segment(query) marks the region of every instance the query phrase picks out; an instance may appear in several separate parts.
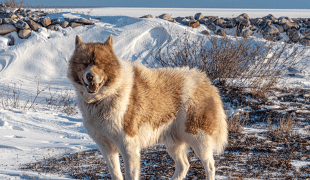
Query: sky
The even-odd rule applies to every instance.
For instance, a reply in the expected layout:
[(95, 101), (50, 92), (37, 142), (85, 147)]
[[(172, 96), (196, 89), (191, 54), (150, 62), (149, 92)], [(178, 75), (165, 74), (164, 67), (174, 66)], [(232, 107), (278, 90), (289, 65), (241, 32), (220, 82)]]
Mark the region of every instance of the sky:
[[(310, 0), (214, 0), (157, 0), (153, 1), (143, 0), (25, 0), (25, 3), (36, 6), (38, 5), (49, 6), (58, 6), (71, 7), (75, 6), (98, 7), (143, 7), (166, 8), (240, 8), (263, 9), (310, 9)], [(19, 2), (19, 0), (16, 1)]]

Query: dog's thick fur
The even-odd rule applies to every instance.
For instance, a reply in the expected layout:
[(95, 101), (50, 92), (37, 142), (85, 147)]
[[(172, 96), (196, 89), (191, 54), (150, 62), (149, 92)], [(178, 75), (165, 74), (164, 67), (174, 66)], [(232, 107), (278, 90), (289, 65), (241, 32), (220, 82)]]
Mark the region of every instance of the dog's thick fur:
[(107, 162), (109, 170), (113, 179), (124, 179), (120, 170), (119, 153), (121, 153), (125, 163), (125, 179), (139, 179), (140, 163), (140, 149), (159, 143), (165, 143), (168, 152), (175, 161), (176, 169), (172, 179), (185, 179), (189, 166), (187, 155), (187, 148), (191, 147), (204, 165), (207, 179), (214, 179), (215, 173), (213, 151), (220, 153), (227, 143), (228, 132), (226, 118), (217, 88), (213, 86), (204, 73), (196, 69), (180, 68), (149, 69), (140, 64), (129, 63), (119, 61), (114, 53), (112, 46), (112, 36), (109, 37), (105, 43), (96, 42), (84, 43), (80, 37), (76, 36), (76, 47), (69, 63), (68, 76), (77, 90), (79, 108), (82, 112), (84, 120), (84, 125), (88, 133), (97, 144)]

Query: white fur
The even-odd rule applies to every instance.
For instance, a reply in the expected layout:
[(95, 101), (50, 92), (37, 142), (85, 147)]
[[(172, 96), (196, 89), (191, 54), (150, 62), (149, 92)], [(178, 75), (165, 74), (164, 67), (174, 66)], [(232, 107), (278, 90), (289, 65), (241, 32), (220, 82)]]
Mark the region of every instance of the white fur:
[[(119, 180), (123, 179), (120, 169), (119, 158), (119, 153), (122, 154), (125, 164), (125, 175), (126, 179), (131, 179), (135, 180), (139, 179), (140, 163), (140, 150), (145, 147), (152, 146), (157, 143), (165, 143), (168, 152), (172, 157), (176, 164), (176, 169), (172, 179), (184, 179), (187, 173), (189, 167), (189, 163), (187, 159), (187, 148), (191, 146), (202, 162), (206, 170), (207, 179), (214, 179), (215, 173), (213, 154), (213, 150), (220, 152), (227, 142), (227, 128), (223, 126), (223, 131), (220, 137), (213, 137), (206, 135), (204, 131), (199, 130), (197, 135), (190, 134), (185, 132), (185, 123), (187, 115), (188, 104), (193, 94), (194, 89), (198, 82), (199, 71), (191, 70), (187, 68), (176, 68), (175, 71), (184, 75), (185, 81), (183, 90), (181, 110), (177, 113), (174, 119), (154, 130), (147, 122), (140, 128), (137, 135), (133, 137), (127, 136), (123, 128), (123, 118), (128, 106), (130, 94), (134, 83), (133, 65), (130, 63), (121, 62), (121, 76), (108, 88), (102, 87), (97, 94), (93, 95), (88, 94), (83, 86), (74, 83), (78, 94), (83, 92), (83, 95), (79, 95), (78, 103), (80, 108), (83, 113), (84, 125), (87, 130), (89, 135), (95, 140), (107, 163), (113, 180)], [(117, 106), (111, 110), (105, 108), (104, 104), (109, 104), (112, 100), (113, 96), (120, 87), (122, 90), (119, 98), (113, 100)], [(98, 109), (89, 106), (89, 102), (101, 101), (102, 112), (98, 112)], [(223, 113), (223, 124), (226, 124), (225, 117)]]

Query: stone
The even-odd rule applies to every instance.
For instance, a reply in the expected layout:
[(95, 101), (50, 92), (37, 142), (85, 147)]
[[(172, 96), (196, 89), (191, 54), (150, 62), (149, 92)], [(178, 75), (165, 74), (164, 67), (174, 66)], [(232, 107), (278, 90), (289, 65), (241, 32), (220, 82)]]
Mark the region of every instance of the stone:
[(217, 29), (219, 30), (215, 31), (215, 34), (221, 36), (226, 36), (227, 35), (226, 31), (222, 29)]
[[(78, 18), (80, 19), (71, 19), (71, 22), (80, 23), (81, 24), (88, 25), (92, 25), (95, 23), (91, 20), (83, 18)], [(172, 20), (171, 18), (170, 20)]]
[(172, 20), (171, 15), (167, 14), (163, 14), (157, 17), (161, 18), (159, 19), (168, 20)]
[(304, 38), (310, 40), (310, 34), (308, 34), (304, 36)]
[(243, 30), (246, 28), (244, 26), (240, 25), (238, 27), (237, 25), (236, 36), (243, 36)]
[(242, 37), (244, 38), (248, 38), (248, 37), (253, 35), (253, 31), (249, 29), (245, 29), (242, 33)]
[(209, 31), (207, 30), (205, 30), (201, 32), (203, 35), (211, 35)]
[(298, 29), (301, 27), (295, 22), (287, 22), (283, 25), (284, 31), (287, 31), (289, 29)]
[(11, 18), (5, 18), (2, 20), (2, 24), (11, 24), (12, 20)]
[(278, 24), (280, 25), (284, 25), (286, 23), (291, 22), (285, 17), (280, 17), (278, 20)]
[(208, 26), (206, 27), (212, 31), (216, 31), (217, 27), (216, 26), (214, 23), (210, 23), (212, 24), (206, 25)]
[(271, 26), (272, 22), (272, 20), (266, 19), (264, 19), (264, 20), (260, 22), (259, 26), (263, 28), (266, 27)]
[(19, 29), (29, 29), (30, 28), (28, 24), (25, 22), (21, 20), (19, 20), (15, 23), (15, 27)]
[(193, 28), (196, 28), (201, 24), (197, 21), (190, 21), (188, 25), (189, 26)]
[(225, 28), (232, 28), (236, 26), (236, 24), (235, 24), (231, 21), (229, 21), (231, 20), (227, 21), (223, 23), (222, 23), (220, 27)]
[(70, 26), (73, 28), (81, 26), (84, 26), (82, 24), (73, 22), (69, 24), (71, 25)]
[(191, 20), (195, 20), (194, 16), (188, 16), (187, 19)]
[(69, 22), (67, 21), (63, 21), (65, 22), (60, 22), (60, 26), (63, 28), (66, 28), (69, 24)]
[(216, 25), (222, 27), (223, 25), (223, 23), (227, 22), (223, 19), (221, 18), (214, 21), (215, 26)]
[(238, 23), (241, 25), (247, 27), (251, 25), (251, 23), (249, 19), (243, 19)]
[(254, 19), (250, 19), (251, 24), (257, 26), (261, 25), (260, 24), (263, 20), (264, 19), (258, 18), (252, 18)]
[(309, 33), (310, 35), (310, 29), (304, 29), (300, 30), (300, 33), (304, 36), (308, 35)]
[(282, 33), (284, 32), (284, 29), (282, 25), (279, 25), (275, 27), (280, 31), (278, 32)]
[(0, 24), (2, 24), (2, 18), (0, 18)]
[(283, 38), (280, 36), (280, 32), (279, 32), (278, 28), (274, 27), (276, 26), (270, 25), (263, 29), (262, 34), (263, 34), (263, 38), (264, 38), (271, 41), (277, 41)]
[(18, 36), (22, 39), (26, 39), (30, 37), (31, 35), (31, 30), (29, 29), (23, 29), (25, 30), (21, 30), (18, 32)]
[(41, 24), (45, 27), (49, 26), (51, 23), (51, 21), (49, 17), (44, 17), (46, 18), (41, 18), (40, 20)]
[(196, 13), (194, 17), (195, 20), (200, 20), (204, 18), (203, 14), (201, 13)]
[(237, 17), (242, 17), (244, 19), (250, 19), (249, 15), (245, 13), (241, 14)]
[(150, 14), (146, 15), (139, 18), (152, 18), (154, 17)]
[(215, 22), (218, 18), (217, 16), (213, 16), (211, 17), (207, 20), (205, 21), (205, 25), (208, 25)]
[(12, 35), (8, 35), (8, 37), (10, 40), (10, 42), (8, 42), (8, 46), (12, 46), (15, 45), (15, 39)]
[(17, 29), (14, 25), (8, 24), (3, 24), (1, 25), (0, 26), (0, 35), (5, 35), (12, 32), (17, 31)]
[(52, 31), (58, 31), (59, 30), (59, 26), (55, 25), (51, 25), (46, 28), (49, 29)]
[(60, 23), (60, 19), (55, 19), (51, 20), (51, 25), (55, 25)]
[(32, 20), (27, 20), (29, 21), (26, 21), (32, 30), (37, 31), (38, 31), (38, 29), (42, 27), (41, 25)]
[(305, 46), (310, 46), (310, 40), (308, 39), (307, 39), (304, 38), (300, 40), (299, 43)]
[(186, 20), (186, 18), (182, 17), (177, 17), (175, 18), (178, 23), (182, 23), (183, 20)]
[(277, 29), (275, 26), (271, 25), (269, 26), (267, 26), (263, 31), (264, 34), (274, 34), (279, 33), (278, 27)]
[(291, 29), (289, 29), (286, 34), (287, 34), (287, 35), (292, 42), (296, 42), (295, 43), (299, 41), (301, 36), (298, 31)]

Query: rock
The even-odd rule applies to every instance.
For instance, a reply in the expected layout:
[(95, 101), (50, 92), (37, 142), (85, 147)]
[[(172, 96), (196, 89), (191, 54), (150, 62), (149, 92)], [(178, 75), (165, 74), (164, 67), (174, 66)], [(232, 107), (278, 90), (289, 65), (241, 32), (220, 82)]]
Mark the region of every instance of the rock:
[(3, 24), (1, 25), (0, 26), (0, 35), (5, 35), (12, 32), (17, 31), (16, 27), (14, 25), (8, 24)]
[(5, 18), (2, 20), (2, 24), (11, 24), (12, 20), (11, 18)]
[(231, 21), (229, 21), (231, 20), (227, 21), (223, 23), (222, 23), (220, 27), (225, 28), (232, 28), (236, 26), (236, 24), (235, 24)]
[(310, 35), (310, 29), (302, 29), (304, 30), (300, 30), (300, 33), (304, 36), (308, 35), (309, 33)]
[(226, 31), (222, 29), (219, 29), (216, 31), (215, 32), (216, 35), (225, 36), (227, 35)]
[(249, 19), (243, 19), (238, 23), (241, 25), (247, 27), (251, 25), (251, 23)]
[(274, 27), (276, 26), (271, 25), (269, 26), (268, 26), (262, 31), (263, 37), (264, 38), (271, 41), (277, 41), (283, 38), (280, 35), (278, 28)]
[(49, 17), (44, 17), (46, 18), (41, 18), (40, 20), (41, 24), (45, 27), (49, 26), (51, 23), (51, 21)]
[(73, 22), (69, 24), (71, 25), (70, 26), (73, 28), (81, 26), (84, 26), (82, 24)]
[(284, 31), (284, 30), (283, 26), (279, 25), (276, 26), (276, 28), (280, 31), (278, 32), (283, 33)]
[(26, 39), (30, 37), (31, 35), (31, 30), (29, 29), (23, 29), (25, 30), (21, 30), (18, 32), (18, 36), (22, 39)]
[(214, 23), (210, 23), (212, 24), (206, 25), (208, 26), (206, 27), (212, 31), (216, 31), (217, 27), (216, 26)]
[(67, 21), (63, 21), (65, 22), (61, 22), (60, 25), (62, 28), (66, 28), (69, 24), (69, 22)]
[(286, 23), (292, 22), (286, 17), (280, 17), (278, 20), (278, 24), (280, 25), (284, 25)]
[(12, 14), (10, 18), (13, 19), (19, 18), (18, 17), (18, 16), (14, 14)]
[[(78, 18), (80, 19), (71, 19), (71, 22), (80, 23), (86, 25), (92, 25), (95, 23), (91, 20), (83, 18)], [(172, 20), (171, 18), (170, 20)]]
[(38, 31), (38, 29), (42, 27), (41, 25), (32, 20), (27, 20), (29, 21), (26, 21), (32, 30), (37, 31)]
[(2, 24), (2, 18), (0, 18), (0, 24)]
[(223, 23), (227, 22), (223, 19), (221, 18), (214, 21), (215, 26), (216, 25), (222, 27), (223, 25)]
[(237, 28), (236, 32), (236, 36), (243, 36), (243, 31), (245, 27), (241, 25), (240, 24)]
[(187, 20), (183, 17), (177, 17), (175, 18), (178, 23), (182, 23), (183, 20)]
[(49, 29), (52, 31), (58, 31), (59, 30), (59, 26), (55, 25), (51, 25), (46, 28)]
[(60, 19), (55, 19), (51, 20), (51, 25), (55, 25), (60, 23)]
[(191, 20), (195, 20), (194, 16), (188, 16), (187, 19)]
[(208, 25), (215, 22), (218, 18), (217, 16), (213, 16), (211, 17), (207, 20), (205, 21), (205, 25)]
[(139, 18), (152, 18), (154, 17), (150, 14), (146, 15)]
[(262, 22), (258, 25), (263, 28), (270, 26), (271, 26), (272, 22), (272, 20), (266, 19), (262, 20), (264, 21), (260, 21)]
[(211, 35), (209, 31), (207, 30), (205, 30), (201, 32), (202, 34), (207, 35)]
[(251, 24), (257, 26), (261, 25), (260, 24), (263, 20), (264, 19), (258, 18), (252, 18), (254, 19), (250, 19)]
[(15, 23), (15, 27), (19, 29), (29, 29), (30, 28), (28, 24), (25, 22), (21, 20), (19, 20)]
[(310, 40), (310, 34), (308, 34), (304, 36), (304, 38)]
[(200, 20), (204, 18), (203, 14), (201, 13), (196, 13), (194, 17), (195, 20)]
[(300, 35), (298, 31), (291, 29), (289, 29), (286, 34), (287, 34), (287, 35), (291, 41), (296, 43), (297, 42), (299, 41), (301, 36)]
[(163, 14), (157, 17), (161, 18), (159, 19), (168, 20), (172, 20), (171, 15), (167, 14)]
[(301, 42), (299, 43), (305, 46), (310, 46), (310, 40), (308, 39), (302, 38), (304, 39), (302, 39), (298, 42)]
[(287, 22), (283, 25), (284, 31), (287, 31), (289, 29), (298, 29), (301, 27), (295, 22)]
[(237, 18), (239, 17), (240, 19), (242, 17), (244, 19), (248, 19), (249, 20), (250, 19), (248, 14), (244, 13), (242, 14), (240, 14)]
[(248, 38), (249, 36), (253, 35), (253, 31), (249, 29), (245, 29), (242, 33), (242, 37), (244, 38)]
[(10, 40), (10, 42), (8, 42), (8, 46), (12, 46), (15, 45), (15, 39), (12, 35), (8, 35), (8, 37)]
[(196, 28), (201, 24), (197, 21), (190, 21), (188, 25), (189, 26), (193, 28)]

